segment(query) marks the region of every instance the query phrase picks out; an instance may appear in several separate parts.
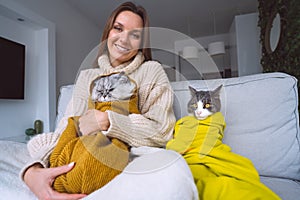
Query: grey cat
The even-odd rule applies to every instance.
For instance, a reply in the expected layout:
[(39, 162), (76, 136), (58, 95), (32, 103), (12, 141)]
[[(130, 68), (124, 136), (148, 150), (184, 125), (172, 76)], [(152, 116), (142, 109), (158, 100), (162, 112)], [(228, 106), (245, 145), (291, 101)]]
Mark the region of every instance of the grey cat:
[(220, 95), (220, 91), (222, 87), (222, 85), (221, 85), (214, 90), (208, 91), (199, 90), (199, 91), (194, 88), (190, 86), (189, 87), (192, 96), (188, 104), (188, 112), (196, 117), (197, 119), (202, 120), (206, 119), (209, 116), (215, 113), (220, 111), (221, 107)]
[(98, 80), (94, 81), (94, 83), (92, 91), (91, 98), (93, 102), (105, 102), (121, 100), (126, 100), (130, 98), (133, 94), (135, 86), (134, 84), (125, 73), (126, 72), (121, 72), (119, 73), (113, 74), (109, 76), (100, 77)]

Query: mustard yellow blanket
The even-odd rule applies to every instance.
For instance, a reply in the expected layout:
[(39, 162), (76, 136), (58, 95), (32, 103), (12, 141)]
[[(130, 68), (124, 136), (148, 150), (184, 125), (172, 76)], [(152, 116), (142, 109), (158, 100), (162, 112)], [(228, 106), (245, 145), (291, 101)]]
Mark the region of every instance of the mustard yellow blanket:
[(192, 116), (186, 116), (177, 121), (174, 132), (174, 138), (168, 142), (166, 148), (174, 150), (183, 155), (189, 166), (194, 177), (195, 182), (197, 186), (199, 194), (199, 199), (204, 200), (215, 200), (256, 199), (268, 200), (275, 199), (281, 199), (263, 184), (260, 181), (258, 173), (250, 160), (232, 152), (230, 147), (222, 142), (223, 135), (226, 124), (223, 115), (219, 112), (203, 120), (198, 120)]
[[(50, 167), (56, 167), (68, 164), (71, 162), (76, 162), (75, 167), (70, 172), (61, 175), (56, 178), (53, 184), (53, 187), (56, 191), (68, 193), (80, 193), (89, 194), (102, 187), (123, 171), (129, 161), (129, 146), (122, 141), (116, 138), (108, 138), (100, 131), (96, 134), (79, 136), (78, 120), (81, 116), (76, 116), (68, 118), (68, 125), (61, 135), (58, 142), (49, 158)], [(93, 102), (89, 98), (89, 108), (103, 111), (110, 110), (125, 115), (132, 113), (139, 113), (138, 106), (138, 102), (137, 89), (136, 89), (130, 99), (126, 100), (109, 102)]]

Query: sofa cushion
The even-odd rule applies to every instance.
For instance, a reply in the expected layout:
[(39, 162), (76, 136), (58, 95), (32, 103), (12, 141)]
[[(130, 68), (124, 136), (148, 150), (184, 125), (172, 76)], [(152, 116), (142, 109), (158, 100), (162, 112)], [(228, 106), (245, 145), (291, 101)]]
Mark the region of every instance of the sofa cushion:
[(281, 199), (286, 200), (294, 200), (299, 199), (300, 193), (300, 182), (293, 180), (279, 178), (273, 177), (260, 177), (261, 182), (263, 183), (279, 196)]
[(66, 110), (66, 108), (72, 96), (73, 90), (74, 85), (65, 85), (60, 88), (60, 92), (58, 100), (57, 113), (56, 120), (55, 125), (56, 128), (58, 124), (62, 117), (63, 117)]
[(174, 106), (174, 110), (177, 118), (187, 115), (187, 102), (191, 96), (187, 85), (191, 85), (198, 89), (214, 89), (221, 84), (224, 86), (221, 93), (221, 97), (222, 107), (221, 112), (224, 114), (227, 125), (225, 131), (224, 142), (232, 147), (232, 151), (247, 157), (252, 160), (258, 171), (262, 176), (280, 177), (300, 180), (300, 141), (298, 111), (298, 105), (297, 80), (293, 77), (283, 73), (265, 73), (241, 77), (225, 79), (205, 80), (196, 80), (177, 82), (171, 83), (174, 90), (175, 99)]

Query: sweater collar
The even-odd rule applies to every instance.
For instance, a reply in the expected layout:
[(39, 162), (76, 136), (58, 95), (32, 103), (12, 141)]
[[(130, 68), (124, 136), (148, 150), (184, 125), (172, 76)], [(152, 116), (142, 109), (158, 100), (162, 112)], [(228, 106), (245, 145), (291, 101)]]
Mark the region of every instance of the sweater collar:
[(108, 55), (106, 54), (101, 55), (98, 59), (98, 67), (104, 69), (104, 72), (108, 74), (118, 72), (124, 71), (126, 74), (130, 74), (136, 70), (142, 63), (144, 61), (144, 57), (140, 51), (135, 57), (133, 60), (126, 62), (118, 66), (112, 68)]

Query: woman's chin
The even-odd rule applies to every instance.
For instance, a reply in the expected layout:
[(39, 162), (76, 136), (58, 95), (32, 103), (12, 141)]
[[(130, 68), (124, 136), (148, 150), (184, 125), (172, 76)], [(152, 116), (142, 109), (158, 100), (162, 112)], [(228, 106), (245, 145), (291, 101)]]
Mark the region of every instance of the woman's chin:
[(115, 62), (120, 63), (120, 64), (129, 60), (130, 60), (129, 52), (122, 52), (116, 51), (112, 54), (111, 55), (111, 62)]

